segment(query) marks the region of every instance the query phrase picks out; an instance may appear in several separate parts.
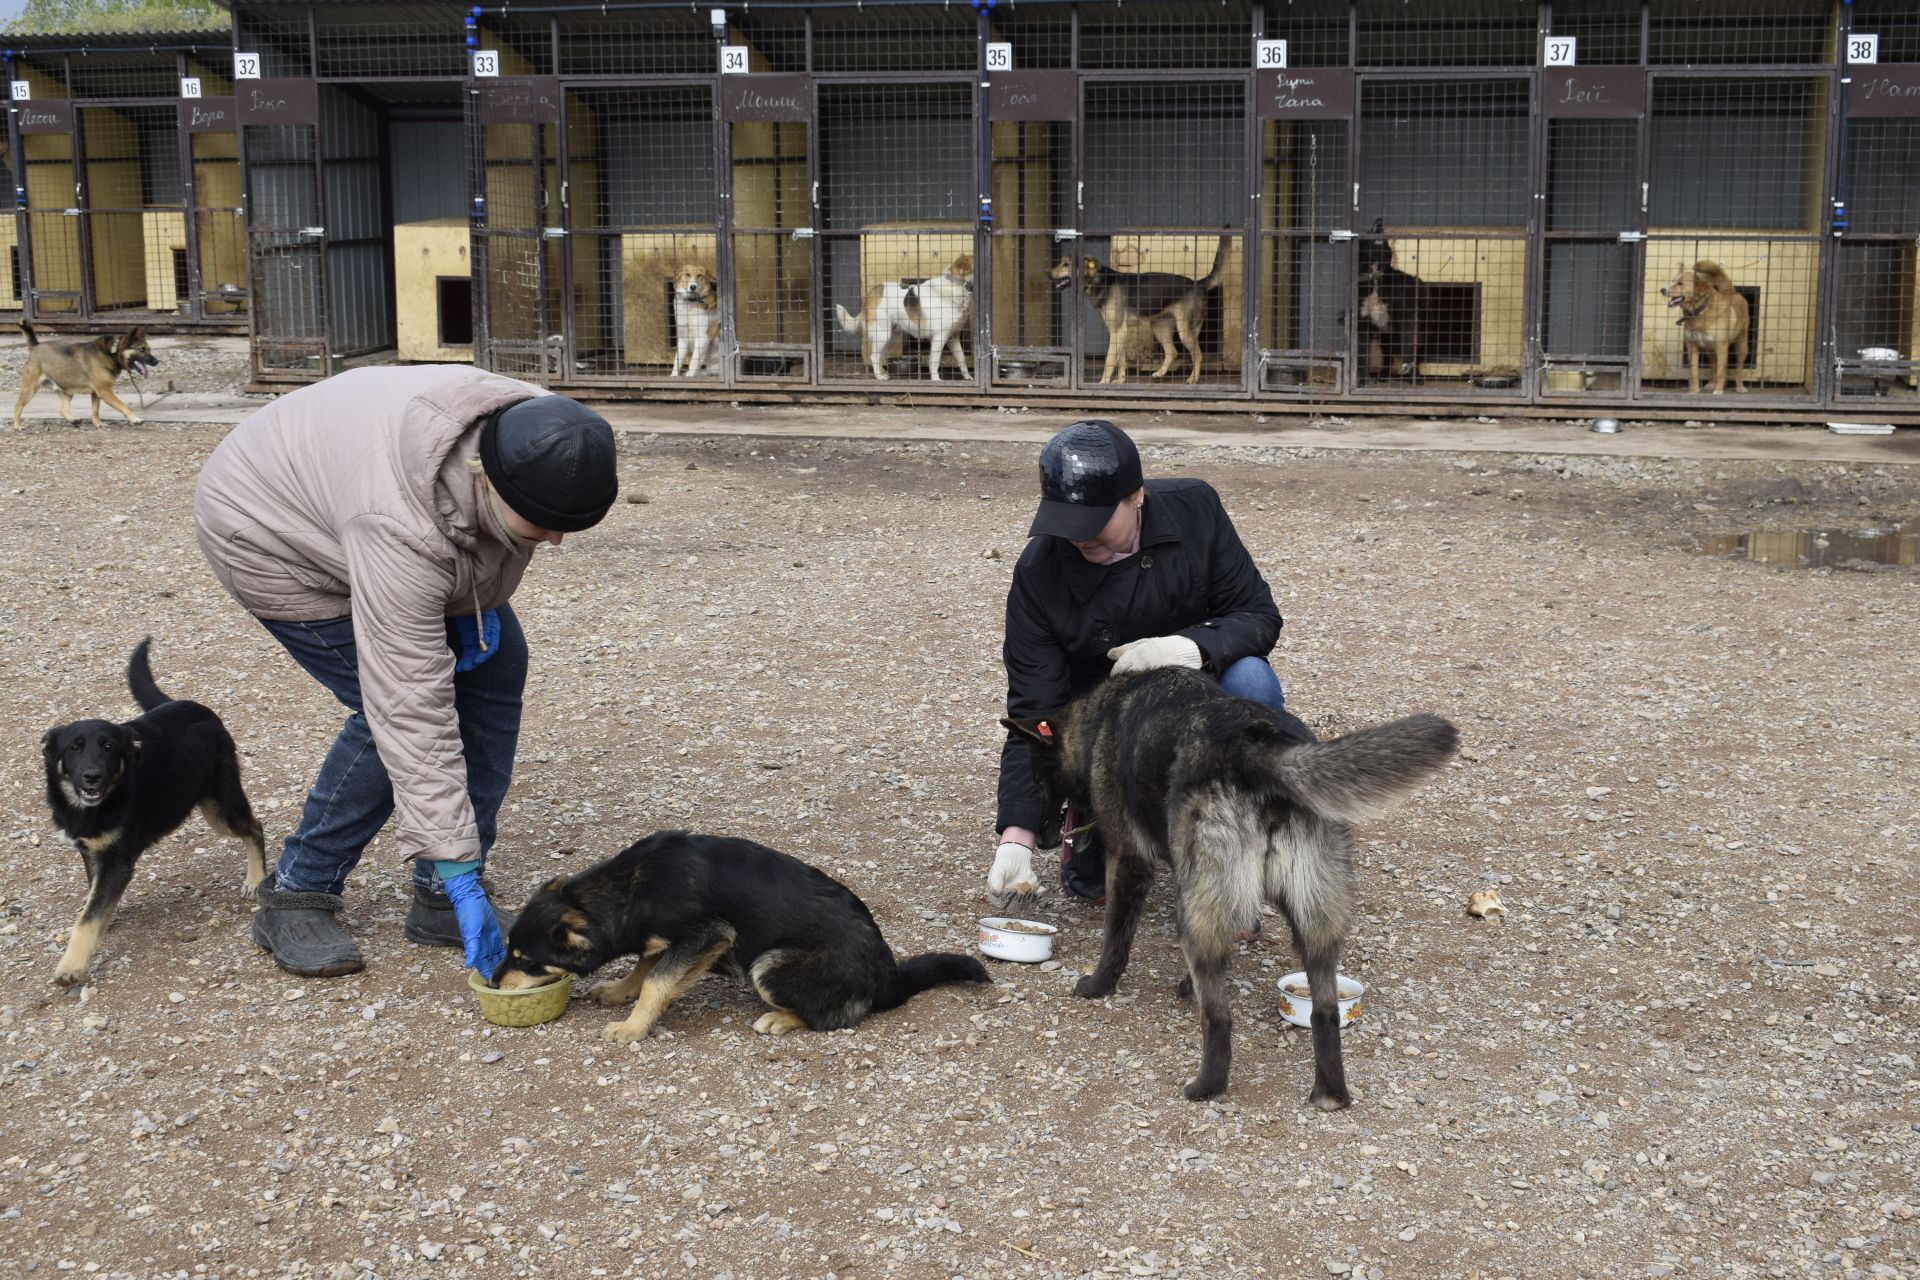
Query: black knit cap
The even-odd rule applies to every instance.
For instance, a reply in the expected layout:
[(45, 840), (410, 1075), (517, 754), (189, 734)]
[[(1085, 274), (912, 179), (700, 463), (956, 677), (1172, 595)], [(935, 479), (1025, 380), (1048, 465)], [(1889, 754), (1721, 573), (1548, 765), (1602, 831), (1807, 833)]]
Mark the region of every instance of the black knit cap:
[(1029, 537), (1049, 535), (1075, 541), (1092, 541), (1105, 526), (1117, 506), (1144, 485), (1138, 451), (1128, 436), (1108, 420), (1083, 420), (1057, 433), (1044, 447), (1039, 460), (1042, 500), (1030, 528)]
[(528, 522), (551, 532), (570, 533), (593, 527), (607, 514), (618, 492), (615, 442), (611, 427), (598, 413), (570, 398), (550, 394), (518, 402), (491, 416), (481, 429), (477, 448), (488, 480), (508, 508)]

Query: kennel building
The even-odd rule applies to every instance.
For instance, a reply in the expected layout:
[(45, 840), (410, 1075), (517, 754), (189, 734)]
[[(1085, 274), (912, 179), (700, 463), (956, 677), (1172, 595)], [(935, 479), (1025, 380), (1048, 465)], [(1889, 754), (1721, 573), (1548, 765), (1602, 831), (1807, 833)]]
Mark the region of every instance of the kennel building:
[[(906, 393), (987, 400), (1109, 397), (1427, 406), (1627, 406), (1684, 416), (1712, 384), (1716, 351), (1702, 350), (1702, 392), (1691, 391), (1687, 314), (1737, 312), (1717, 414), (1810, 412), (1858, 398), (1891, 415), (1914, 413), (1920, 10), (1902, 0), (1049, 0), (932, 4), (864, 0), (706, 5), (650, 0), (388, 5), (236, 2), (233, 54), (260, 64), (239, 98), (259, 376), (299, 381), (365, 359), (460, 359), (591, 394)], [(1676, 276), (1704, 258), (1719, 263), (1736, 302), (1674, 297)]]
[(51, 330), (137, 323), (159, 328), (229, 330), (247, 324), (248, 286), (228, 32), (215, 30), (173, 33), (8, 35), (4, 52), (10, 93), (5, 194), (11, 216), (0, 223), (7, 258), (0, 279), (0, 306)]

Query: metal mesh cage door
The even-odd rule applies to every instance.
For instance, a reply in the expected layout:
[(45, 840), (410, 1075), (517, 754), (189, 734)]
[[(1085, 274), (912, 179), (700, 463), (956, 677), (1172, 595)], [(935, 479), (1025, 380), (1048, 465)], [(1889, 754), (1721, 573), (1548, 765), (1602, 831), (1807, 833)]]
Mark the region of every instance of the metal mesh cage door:
[(723, 285), (724, 324), (731, 324), (731, 377), (744, 382), (812, 382), (815, 369), (814, 286), (818, 268), (811, 158), (813, 143), (813, 91), (805, 75), (769, 72), (726, 76), (720, 84), (721, 116), (725, 124), (728, 200), (724, 226), (726, 257)]
[(1539, 390), (1546, 396), (1590, 394), (1616, 400), (1628, 394), (1636, 341), (1637, 285), (1644, 275), (1640, 243), (1645, 239), (1645, 211), (1641, 201), (1641, 141), (1647, 88), (1645, 72), (1637, 66), (1597, 66), (1556, 69), (1541, 74), (1541, 104), (1545, 134), (1545, 209), (1538, 309), (1541, 318)]
[(558, 129), (560, 94), (554, 82), (537, 80), (521, 84), (502, 82), (482, 87), (476, 95), (473, 139), (478, 197), (474, 218), (481, 363), (495, 372), (544, 384), (560, 376), (566, 338), (556, 294), (563, 275), (563, 227), (559, 226)]
[(988, 330), (988, 373), (993, 386), (1066, 387), (1073, 385), (1075, 308), (1071, 306), (1079, 230), (1074, 198), (1075, 119), (1078, 113), (1076, 77), (1069, 71), (1047, 70), (990, 72), (988, 98), (991, 196), (994, 222), (989, 238), (989, 288), (984, 309)]
[(309, 124), (247, 126), (243, 133), (249, 225), (249, 263), (254, 314), (253, 360), (255, 376), (263, 380), (318, 380), (329, 371), (324, 225), (318, 170), (317, 126)]
[(1256, 112), (1260, 121), (1257, 276), (1258, 391), (1311, 395), (1336, 394), (1351, 385), (1346, 328), (1355, 315), (1351, 213), (1350, 151), (1354, 79), (1349, 69), (1306, 67), (1256, 75)]
[(20, 142), (25, 205), (23, 257), (27, 265), (27, 305), (29, 317), (75, 317), (82, 313), (86, 300), (86, 281), (81, 246), (81, 219), (74, 162), (74, 140), (70, 117), (62, 103), (58, 108), (44, 102), (36, 105), (48, 119), (47, 132), (31, 132), (22, 124)]
[(563, 191), (571, 304), (564, 318), (570, 335), (570, 379), (644, 381), (695, 378), (718, 384), (724, 361), (720, 322), (713, 85), (699, 84), (574, 88), (568, 90)]
[[(1839, 190), (1849, 222), (1836, 242), (1835, 278), (1830, 295), (1837, 399), (1869, 399), (1911, 410), (1920, 398), (1920, 206), (1914, 199), (1920, 188), (1920, 65), (1857, 66), (1848, 87)], [(1920, 21), (1916, 21), (1904, 47), (1920, 55)]]
[(247, 250), (237, 132), (230, 130), (191, 134), (193, 248), (197, 255), (198, 296), (196, 301), (199, 318), (211, 321), (243, 318), (248, 308)]
[(1077, 374), (1080, 387), (1126, 393), (1236, 394), (1246, 389), (1245, 339), (1248, 315), (1243, 254), (1246, 250), (1247, 80), (1186, 81), (1082, 77), (1080, 187), (1083, 236), (1075, 245), (1082, 342)]
[(186, 250), (184, 190), (180, 168), (177, 107), (136, 104), (132, 106), (85, 106), (78, 109), (83, 199), (81, 244), (87, 257), (92, 317), (117, 321), (178, 312), (192, 302), (185, 284)]
[(1641, 281), (1639, 391), (1642, 398), (1738, 395), (1775, 401), (1805, 401), (1815, 393), (1822, 248), (1820, 230), (1828, 148), (1828, 77), (1821, 75), (1709, 75), (1696, 69), (1683, 74), (1654, 73), (1650, 97), (1646, 264)]

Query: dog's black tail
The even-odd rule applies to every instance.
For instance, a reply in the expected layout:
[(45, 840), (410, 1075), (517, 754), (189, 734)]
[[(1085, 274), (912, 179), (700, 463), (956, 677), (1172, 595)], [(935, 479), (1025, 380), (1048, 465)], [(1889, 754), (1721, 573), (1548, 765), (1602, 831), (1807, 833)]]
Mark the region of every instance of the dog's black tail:
[(149, 652), (151, 636), (143, 638), (132, 653), (128, 666), (127, 675), (130, 688), (136, 702), (144, 712), (153, 710), (174, 699), (160, 690), (153, 677), (149, 662)]
[(890, 988), (881, 993), (874, 1006), (875, 1011), (894, 1008), (921, 992), (936, 986), (960, 982), (984, 983), (990, 980), (982, 964), (972, 957), (955, 953), (930, 952), (899, 961)]
[(19, 326), (26, 336), (28, 344), (30, 347), (39, 345), (37, 335), (31, 323), (21, 322)]
[(1199, 282), (1202, 290), (1212, 290), (1220, 287), (1224, 279), (1224, 272), (1232, 240), (1231, 236), (1223, 234), (1219, 238), (1215, 259), (1208, 275)]
[(1348, 822), (1381, 815), (1402, 802), (1451, 758), (1459, 746), (1456, 726), (1436, 715), (1418, 714), (1356, 731), (1328, 741), (1291, 746), (1272, 763), (1279, 782), (1298, 803), (1327, 818)]

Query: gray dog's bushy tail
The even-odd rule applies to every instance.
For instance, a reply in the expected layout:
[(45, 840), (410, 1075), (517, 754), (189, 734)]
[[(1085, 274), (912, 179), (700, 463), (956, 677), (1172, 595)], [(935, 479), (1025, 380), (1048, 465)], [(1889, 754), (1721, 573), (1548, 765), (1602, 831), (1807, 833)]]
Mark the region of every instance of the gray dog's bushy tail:
[(149, 661), (149, 652), (151, 636), (142, 639), (131, 655), (127, 672), (129, 687), (136, 702), (144, 712), (151, 711), (173, 700), (159, 689), (152, 674)]
[(961, 982), (986, 982), (990, 979), (979, 961), (969, 956), (955, 953), (929, 952), (899, 961), (891, 987), (880, 994), (873, 1007), (877, 1011), (894, 1008), (921, 992), (936, 986)]
[(1416, 714), (1318, 743), (1303, 744), (1285, 751), (1274, 765), (1281, 782), (1298, 802), (1320, 815), (1346, 823), (1379, 816), (1403, 802), (1454, 755), (1459, 745), (1456, 726), (1434, 714)]
[(32, 325), (22, 321), (19, 326), (26, 336), (28, 344), (30, 347), (39, 345), (37, 335)]

